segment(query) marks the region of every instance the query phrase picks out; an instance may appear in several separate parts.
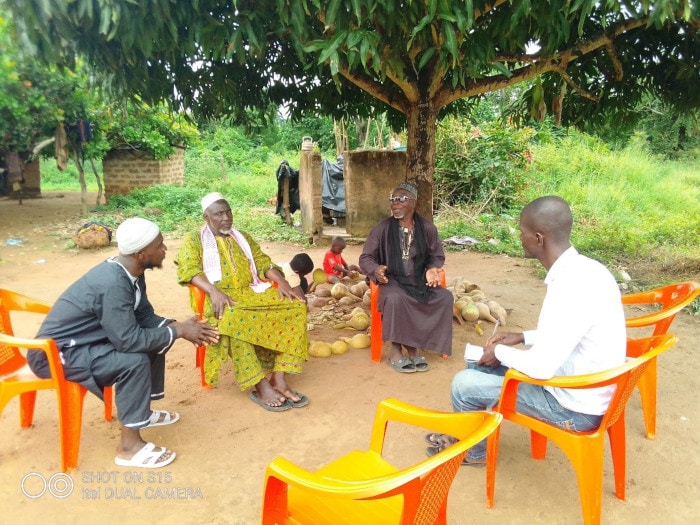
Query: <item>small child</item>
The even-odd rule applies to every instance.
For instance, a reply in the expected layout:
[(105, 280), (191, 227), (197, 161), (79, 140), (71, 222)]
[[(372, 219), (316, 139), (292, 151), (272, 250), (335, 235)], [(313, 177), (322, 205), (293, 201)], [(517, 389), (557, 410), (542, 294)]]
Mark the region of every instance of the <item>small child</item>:
[(299, 277), (299, 287), (305, 296), (307, 294), (309, 286), (306, 275), (313, 271), (315, 265), (307, 253), (299, 253), (293, 257), (289, 264), (289, 266), (294, 273)]
[(344, 238), (340, 236), (334, 236), (331, 241), (331, 246), (329, 251), (327, 251), (324, 257), (323, 268), (328, 276), (328, 283), (337, 283), (344, 277), (348, 277), (359, 278), (360, 267), (353, 265), (348, 265), (341, 255), (346, 246)]

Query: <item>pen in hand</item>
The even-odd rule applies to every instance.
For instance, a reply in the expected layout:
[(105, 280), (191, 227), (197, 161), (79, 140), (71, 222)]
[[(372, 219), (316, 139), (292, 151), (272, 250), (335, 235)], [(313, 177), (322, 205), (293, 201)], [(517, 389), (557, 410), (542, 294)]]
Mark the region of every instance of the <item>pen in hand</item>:
[(496, 335), (498, 327), (500, 323), (500, 321), (498, 320), (496, 320), (493, 331), (490, 337), (488, 338), (490, 339), (494, 337)]

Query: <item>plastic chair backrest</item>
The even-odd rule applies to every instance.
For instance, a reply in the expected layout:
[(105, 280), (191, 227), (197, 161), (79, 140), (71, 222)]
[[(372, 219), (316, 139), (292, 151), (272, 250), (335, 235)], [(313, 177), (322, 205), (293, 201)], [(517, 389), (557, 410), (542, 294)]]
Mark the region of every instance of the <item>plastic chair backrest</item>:
[[(374, 281), (370, 280), (370, 338), (371, 362), (379, 363), (381, 360), (383, 345), (383, 338), (382, 333), (383, 325), (382, 316), (378, 309), (378, 302), (381, 285), (377, 285)], [(447, 288), (445, 271), (441, 268), (439, 269), (440, 277), (440, 283), (443, 288)]]
[[(624, 412), (627, 403), (640, 378), (656, 357), (661, 353), (671, 348), (677, 341), (677, 336), (670, 334), (663, 334), (659, 336), (654, 336), (647, 338), (627, 340), (627, 356), (636, 355), (620, 367), (609, 372), (614, 373), (618, 370), (629, 368), (625, 372), (618, 375), (610, 384), (616, 384), (616, 391), (601, 422), (600, 428), (606, 429), (615, 424)], [(607, 383), (601, 381), (598, 385), (602, 386)], [(606, 374), (601, 373), (601, 378)]]
[[(353, 451), (315, 472), (307, 471), (282, 458), (275, 459), (267, 468), (264, 490), (262, 523), (312, 523), (316, 525), (323, 523), (374, 523), (377, 518), (383, 523), (412, 524), (446, 524), (447, 495), (465, 454), (469, 448), (494, 432), (500, 423), (502, 416), (494, 412), (447, 413), (428, 410), (393, 399), (381, 401), (376, 413), (370, 440), (370, 449), (365, 452)], [(418, 463), (402, 469), (391, 466), (381, 456), (389, 420), (453, 435), (459, 439), (457, 443)], [(372, 502), (383, 507), (368, 508), (367, 502)]]
[(661, 305), (659, 309), (653, 312), (636, 316), (630, 316), (626, 318), (626, 327), (631, 328), (638, 328), (654, 325), (653, 335), (660, 335), (667, 332), (677, 313), (694, 301), (700, 294), (700, 283), (689, 281), (670, 285), (638, 293), (623, 295), (622, 300), (624, 305), (656, 304)]
[[(667, 333), (676, 315), (693, 301), (700, 293), (700, 283), (689, 281), (670, 285), (646, 291), (622, 296), (622, 304), (628, 306), (627, 311), (626, 325), (628, 329), (634, 329), (636, 333), (640, 329), (653, 327), (653, 335), (661, 335)], [(645, 431), (647, 439), (654, 439), (656, 434), (657, 392), (657, 362), (653, 360), (637, 383), (640, 393), (645, 424)], [(651, 312), (635, 316), (628, 315), (633, 311), (630, 307), (636, 305), (659, 305), (658, 309)], [(636, 346), (628, 347), (628, 357), (635, 357), (639, 356)]]
[[(50, 309), (50, 305), (33, 300), (27, 297), (5, 289), (0, 289), (0, 333), (5, 334), (10, 336), (14, 336), (10, 314), (11, 311), (19, 311), (30, 312), (40, 314), (47, 314)], [(18, 348), (3, 344), (0, 347), (0, 377), (8, 375), (17, 371), (25, 366), (27, 362), (24, 356)]]

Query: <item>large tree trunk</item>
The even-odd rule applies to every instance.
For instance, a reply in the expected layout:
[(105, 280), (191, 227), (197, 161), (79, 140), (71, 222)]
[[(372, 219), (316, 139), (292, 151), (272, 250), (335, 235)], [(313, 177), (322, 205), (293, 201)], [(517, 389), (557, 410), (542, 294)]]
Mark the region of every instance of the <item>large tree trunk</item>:
[(436, 158), (436, 128), (438, 111), (430, 100), (425, 100), (409, 109), (407, 115), (407, 150), (408, 158), (406, 180), (416, 185), (419, 193), (417, 205), (417, 212), (425, 218), (432, 221), (433, 211), (433, 181)]

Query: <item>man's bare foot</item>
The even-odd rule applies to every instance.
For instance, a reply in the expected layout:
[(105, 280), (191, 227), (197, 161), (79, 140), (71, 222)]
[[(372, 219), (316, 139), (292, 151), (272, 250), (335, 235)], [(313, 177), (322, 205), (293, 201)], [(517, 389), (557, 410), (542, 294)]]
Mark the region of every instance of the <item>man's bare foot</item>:
[(407, 352), (408, 358), (412, 360), (413, 361), (416, 357), (417, 353), (417, 349), (414, 347), (404, 346)]
[[(392, 342), (392, 346), (390, 358), (390, 363), (394, 364), (397, 363), (404, 357), (402, 347), (400, 344)], [(415, 354), (415, 349), (414, 352)]]
[(289, 387), (286, 383), (284, 373), (280, 372), (274, 372), (270, 380), (270, 384), (273, 389), (278, 393), (284, 396), (285, 400), (289, 400), (296, 403), (300, 402), (302, 399), (300, 395)]
[(286, 396), (277, 390), (267, 379), (262, 379), (255, 387), (257, 397), (265, 404), (272, 407), (279, 407), (286, 403)]

